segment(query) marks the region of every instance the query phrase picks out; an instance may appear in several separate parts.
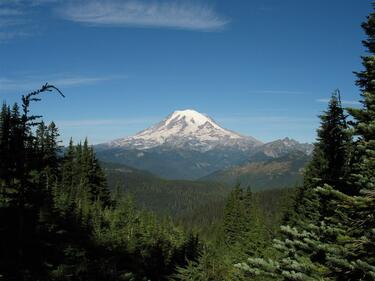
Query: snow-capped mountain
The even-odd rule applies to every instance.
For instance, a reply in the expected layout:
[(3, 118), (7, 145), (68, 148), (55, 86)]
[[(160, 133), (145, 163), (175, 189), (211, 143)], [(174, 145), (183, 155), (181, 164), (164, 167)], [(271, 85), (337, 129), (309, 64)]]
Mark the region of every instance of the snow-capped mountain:
[(243, 136), (239, 134), (221, 127), (211, 118), (203, 114), (191, 109), (175, 111), (159, 123), (151, 127), (144, 130), (133, 136), (115, 140), (109, 143), (108, 146), (114, 148), (114, 147), (129, 148), (141, 150), (149, 149), (161, 146), (165, 148), (182, 148), (203, 151), (207, 151), (219, 147), (235, 146), (244, 150), (252, 147), (261, 145), (261, 142), (252, 137)]
[(138, 169), (146, 170), (164, 178), (175, 179), (195, 179), (203, 177), (216, 171), (226, 169), (235, 165), (257, 161), (264, 161), (284, 156), (290, 153), (297, 152), (308, 154), (312, 146), (308, 144), (301, 144), (294, 140), (287, 138), (264, 144), (252, 137), (245, 136), (223, 128), (208, 116), (191, 109), (175, 111), (159, 123), (136, 134), (136, 135), (115, 140), (95, 147), (98, 157), (103, 161), (125, 164)]

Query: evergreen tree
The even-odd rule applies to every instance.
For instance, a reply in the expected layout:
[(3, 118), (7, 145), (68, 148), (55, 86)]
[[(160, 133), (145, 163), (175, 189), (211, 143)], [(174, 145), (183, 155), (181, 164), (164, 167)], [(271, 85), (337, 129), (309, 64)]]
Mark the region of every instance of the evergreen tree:
[(339, 191), (350, 192), (346, 182), (348, 175), (348, 153), (351, 141), (340, 100), (339, 92), (333, 93), (326, 112), (320, 116), (321, 120), (321, 126), (318, 130), (318, 138), (314, 148), (313, 158), (305, 173), (304, 186), (300, 189), (295, 206), (295, 214), (287, 226), (281, 226), (282, 237), (274, 241), (274, 248), (279, 251), (279, 258), (275, 260), (268, 260), (257, 257), (248, 259), (248, 264), (244, 263), (237, 265), (254, 275), (258, 274), (281, 280), (321, 280), (336, 275), (337, 271), (333, 264), (334, 252), (339, 252), (344, 249), (338, 245), (338, 241), (343, 233), (343, 229), (336, 227), (336, 222), (332, 218), (335, 213), (334, 209), (337, 205), (333, 195), (322, 192), (317, 192), (316, 188), (323, 185), (327, 182), (331, 184), (330, 188)]
[(10, 143), (10, 121), (11, 115), (9, 106), (4, 103), (1, 110), (0, 117), (0, 160), (1, 158), (0, 165), (0, 205), (5, 204), (6, 196), (6, 187), (9, 187), (10, 183), (11, 174), (10, 173), (10, 164), (11, 160), (10, 155), (10, 147), (9, 149)]
[(343, 109), (341, 103), (340, 93), (337, 89), (332, 95), (328, 105), (328, 109), (320, 116), (321, 122), (320, 128), (317, 131), (317, 141), (314, 145), (313, 156), (304, 173), (304, 184), (299, 188), (292, 216), (287, 223), (293, 226), (303, 223), (316, 223), (322, 219), (329, 211), (329, 205), (326, 204), (327, 199), (316, 193), (314, 190), (317, 186), (322, 186), (328, 184), (339, 190), (348, 194), (355, 194), (355, 189), (348, 184), (351, 144), (352, 146), (351, 138)]
[(244, 280), (243, 277), (237, 269), (233, 267), (233, 261), (222, 248), (217, 249), (216, 247), (207, 247), (203, 249), (202, 254), (197, 261), (188, 261), (187, 265), (183, 267), (178, 267), (176, 273), (173, 277), (173, 280), (180, 281), (214, 281), (218, 280), (223, 281), (230, 281), (235, 280), (239, 281)]
[(0, 207), (0, 214), (3, 226), (0, 232), (2, 239), (8, 241), (6, 245), (1, 245), (0, 254), (0, 271), (10, 275), (5, 275), (16, 280), (37, 279), (36, 275), (45, 271), (43, 261), (44, 249), (39, 237), (44, 227), (41, 221), (43, 216), (41, 211), (44, 207), (46, 196), (44, 186), (39, 186), (38, 180), (41, 170), (37, 138), (33, 133), (33, 127), (38, 124), (39, 116), (29, 115), (31, 102), (40, 100), (36, 97), (42, 93), (56, 88), (47, 84), (39, 90), (26, 95), (22, 97), (22, 113), (16, 103), (11, 110), (4, 105), (2, 109), (1, 134), (1, 152), (2, 156), (1, 177), (2, 189), (6, 204)]
[(352, 250), (348, 258), (353, 261), (354, 265), (353, 271), (359, 271), (358, 276), (364, 280), (375, 280), (375, 274), (375, 171), (375, 87), (374, 83), (375, 75), (375, 13), (371, 13), (368, 17), (366, 22), (362, 24), (362, 26), (367, 35), (367, 39), (362, 42), (367, 49), (369, 54), (362, 57), (363, 71), (356, 73), (358, 78), (357, 83), (362, 92), (361, 94), (363, 107), (358, 109), (351, 108), (349, 111), (354, 118), (353, 127), (356, 138), (355, 149), (355, 160), (353, 172), (353, 183), (360, 192), (359, 196), (347, 197), (341, 205), (340, 214), (349, 214), (347, 218), (350, 228), (350, 233), (353, 237), (351, 242)]
[(225, 238), (227, 244), (232, 245), (241, 237), (245, 230), (245, 207), (243, 202), (244, 196), (243, 191), (240, 185), (236, 185), (233, 191), (230, 193), (226, 203), (224, 211), (223, 226)]
[(260, 257), (264, 255), (267, 244), (270, 240), (269, 232), (268, 234), (265, 223), (265, 218), (261, 211), (261, 207), (258, 200), (251, 191), (249, 186), (244, 196), (245, 218), (244, 225), (245, 229), (242, 235), (242, 241), (241, 246), (244, 256), (251, 257)]
[(328, 105), (328, 109), (320, 116), (321, 124), (317, 132), (317, 142), (315, 145), (313, 161), (310, 163), (305, 176), (305, 184), (314, 186), (325, 183), (335, 187), (337, 189), (342, 190), (343, 188), (344, 180), (348, 171), (349, 148), (351, 143), (351, 137), (348, 133), (348, 128), (345, 115), (341, 103), (340, 91), (336, 90), (332, 95)]

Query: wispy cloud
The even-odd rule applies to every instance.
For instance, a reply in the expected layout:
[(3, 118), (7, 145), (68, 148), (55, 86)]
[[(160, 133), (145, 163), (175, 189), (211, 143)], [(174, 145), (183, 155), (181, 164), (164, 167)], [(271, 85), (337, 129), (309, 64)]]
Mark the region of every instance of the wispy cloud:
[(98, 83), (100, 82), (126, 78), (128, 76), (122, 75), (111, 75), (109, 76), (88, 77), (69, 77), (61, 78), (54, 80), (52, 80), (52, 83), (63, 86), (70, 86), (85, 85)]
[[(341, 100), (342, 105), (346, 105), (351, 106), (361, 105), (362, 104), (358, 101), (350, 100)], [(329, 99), (325, 99), (321, 98), (322, 99), (316, 99), (316, 102), (323, 103), (328, 103), (329, 101)]]
[(15, 91), (30, 90), (37, 88), (43, 84), (47, 82), (55, 85), (59, 87), (70, 87), (84, 85), (89, 85), (111, 80), (120, 79), (124, 79), (128, 76), (122, 75), (93, 76), (78, 76), (56, 75), (51, 76), (31, 76), (18, 79), (12, 79), (4, 77), (0, 77), (0, 92), (4, 91), (13, 92)]
[[(177, 0), (156, 0), (151, 2), (146, 0), (108, 0), (104, 1), (94, 0), (0, 0), (0, 44), (19, 38), (29, 37), (41, 34), (46, 25), (41, 23), (51, 16), (58, 17), (71, 21), (94, 26), (125, 26), (157, 28), (165, 28), (180, 29), (202, 31), (213, 31), (225, 29), (230, 20), (222, 16), (211, 6), (196, 2)], [(45, 16), (48, 10), (48, 17)]]
[(26, 32), (20, 31), (1, 31), (0, 29), (0, 43), (2, 42), (6, 42), (16, 38), (26, 37), (30, 36), (30, 34)]
[(166, 28), (182, 29), (202, 31), (211, 31), (223, 29), (229, 22), (229, 20), (219, 15), (212, 7), (197, 3), (178, 1), (174, 0), (151, 2), (135, 0), (131, 1), (121, 1), (117, 0), (101, 1), (93, 1), (73, 2), (58, 9), (60, 14), (65, 19), (92, 25), (113, 26), (128, 26), (143, 27)]
[(13, 1), (0, 1), (0, 43), (9, 41), (16, 38), (29, 36), (30, 33), (26, 30), (30, 30), (30, 26), (27, 25), (28, 23), (27, 17), (25, 17), (26, 11), (25, 7), (17, 1), (11, 2)]
[(38, 8), (48, 6), (51, 8), (56, 5), (63, 2), (63, 0), (0, 0), (0, 43), (7, 42), (17, 38), (31, 37), (32, 36), (39, 35), (41, 27), (40, 23), (46, 19), (46, 12), (42, 15), (42, 11)]
[(23, 11), (18, 9), (12, 8), (4, 8), (0, 9), (0, 17), (12, 16), (16, 16), (23, 15), (24, 13)]

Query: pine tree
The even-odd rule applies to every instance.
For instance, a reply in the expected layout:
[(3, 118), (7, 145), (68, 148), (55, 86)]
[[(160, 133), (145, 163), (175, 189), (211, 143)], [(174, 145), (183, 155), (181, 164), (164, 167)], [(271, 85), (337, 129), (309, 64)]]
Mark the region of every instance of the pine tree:
[(340, 91), (336, 90), (332, 95), (327, 110), (320, 117), (321, 121), (321, 125), (317, 132), (318, 136), (314, 152), (314, 160), (317, 162), (311, 162), (314, 167), (310, 167), (305, 177), (307, 182), (305, 184), (320, 185), (326, 183), (340, 190), (343, 188), (343, 181), (348, 171), (349, 147), (351, 143), (351, 137), (348, 133), (348, 128), (345, 115), (341, 103)]
[(322, 197), (313, 190), (318, 186), (322, 186), (328, 184), (339, 190), (348, 194), (356, 193), (355, 188), (348, 184), (350, 160), (350, 154), (352, 143), (344, 111), (341, 104), (340, 92), (337, 89), (332, 95), (328, 105), (328, 109), (320, 116), (321, 122), (320, 128), (317, 131), (317, 141), (314, 145), (313, 158), (305, 170), (304, 177), (304, 183), (302, 187), (298, 188), (298, 192), (291, 220), (286, 223), (296, 226), (302, 223), (315, 223), (319, 221), (329, 212), (329, 205), (325, 204), (326, 198)]
[(58, 177), (58, 173), (59, 173), (58, 169), (60, 165), (60, 158), (59, 154), (61, 153), (60, 141), (58, 139), (60, 135), (57, 128), (55, 123), (51, 122), (48, 126), (47, 128), (46, 135), (46, 160), (48, 168), (50, 174), (51, 182), (56, 182)]
[(265, 250), (268, 243), (270, 239), (269, 234), (266, 229), (265, 218), (261, 211), (261, 207), (257, 199), (252, 192), (250, 186), (245, 193), (243, 201), (244, 201), (245, 215), (244, 225), (245, 229), (242, 235), (242, 243), (241, 247), (244, 253), (244, 256), (251, 257), (259, 257), (263, 256)]
[(365, 69), (361, 72), (356, 73), (358, 78), (357, 83), (361, 90), (362, 101), (363, 107), (359, 109), (352, 108), (348, 110), (354, 119), (353, 125), (355, 134), (358, 138), (356, 142), (356, 157), (357, 163), (356, 168), (356, 184), (362, 189), (374, 190), (375, 176), (374, 169), (375, 171), (375, 130), (374, 126), (375, 122), (375, 87), (373, 82), (375, 78), (375, 68), (374, 64), (375, 60), (375, 12), (369, 15), (367, 22), (362, 25), (368, 37), (367, 40), (363, 41), (364, 46), (368, 49), (369, 55), (362, 57), (362, 62)]
[(348, 221), (353, 238), (351, 242), (353, 249), (348, 258), (353, 261), (354, 265), (353, 271), (360, 271), (359, 275), (362, 280), (375, 280), (375, 171), (375, 87), (374, 83), (375, 77), (375, 13), (371, 13), (367, 18), (367, 22), (363, 23), (362, 26), (367, 35), (367, 39), (363, 41), (363, 45), (367, 48), (369, 54), (361, 58), (364, 70), (356, 73), (358, 79), (356, 83), (360, 87), (363, 107), (358, 109), (351, 108), (349, 111), (354, 118), (353, 127), (356, 138), (355, 149), (355, 160), (353, 172), (353, 183), (360, 191), (360, 195), (345, 199), (342, 205), (340, 212), (349, 214)]
[(40, 220), (43, 215), (41, 213), (46, 197), (44, 186), (40, 185), (38, 180), (41, 170), (37, 137), (33, 134), (33, 128), (37, 125), (40, 116), (30, 115), (30, 104), (35, 101), (39, 101), (38, 95), (49, 91), (55, 87), (46, 84), (40, 89), (22, 97), (22, 111), (16, 103), (10, 111), (8, 106), (3, 106), (2, 110), (1, 133), (1, 153), (5, 160), (0, 167), (2, 171), (0, 181), (2, 185), (3, 196), (5, 197), (6, 205), (2, 206), (0, 214), (2, 218), (2, 229), (0, 234), (7, 242), (6, 246), (1, 244), (0, 271), (11, 272), (11, 277), (18, 280), (33, 279), (32, 275), (42, 273), (44, 265), (42, 261), (43, 257), (43, 253), (36, 250), (42, 246), (38, 236), (43, 227)]
[[(322, 280), (336, 274), (336, 270), (332, 262), (334, 258), (333, 252), (339, 252), (344, 249), (337, 244), (343, 229), (334, 227), (336, 223), (332, 218), (335, 213), (335, 198), (331, 193), (317, 192), (316, 188), (320, 186), (326, 186), (334, 190), (348, 192), (346, 181), (348, 176), (348, 153), (351, 142), (343, 110), (341, 106), (339, 92), (333, 92), (327, 111), (321, 115), (321, 125), (318, 131), (318, 138), (314, 148), (313, 158), (307, 169), (303, 186), (300, 190), (295, 205), (295, 214), (289, 225), (280, 227), (282, 235), (280, 239), (275, 239), (273, 247), (280, 252), (278, 260), (269, 260), (258, 258), (249, 258), (247, 263), (237, 265), (254, 275), (262, 275), (282, 280)], [(326, 185), (327, 182), (333, 186)]]
[(1, 158), (0, 165), (0, 205), (6, 203), (6, 190), (9, 186), (11, 177), (10, 172), (10, 164), (11, 160), (10, 155), (10, 147), (9, 149), (10, 143), (10, 119), (11, 115), (9, 106), (4, 103), (1, 110), (0, 117), (0, 160)]
[(242, 235), (245, 230), (245, 207), (243, 203), (244, 196), (243, 191), (240, 185), (236, 185), (233, 191), (230, 193), (225, 206), (224, 213), (223, 227), (226, 243), (229, 245), (233, 245)]

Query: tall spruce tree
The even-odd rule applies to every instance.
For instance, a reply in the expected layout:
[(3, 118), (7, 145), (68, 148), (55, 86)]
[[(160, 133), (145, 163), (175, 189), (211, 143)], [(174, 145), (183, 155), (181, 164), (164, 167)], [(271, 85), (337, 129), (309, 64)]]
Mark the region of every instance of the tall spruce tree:
[(11, 119), (10, 107), (4, 103), (1, 110), (0, 117), (0, 160), (1, 158), (0, 165), (0, 204), (6, 204), (6, 190), (10, 183), (10, 178), (11, 178), (9, 166), (11, 161), (10, 156), (10, 147), (9, 149), (10, 143), (10, 117)]
[(316, 193), (314, 189), (318, 186), (322, 186), (328, 184), (339, 190), (349, 194), (355, 193), (354, 188), (348, 184), (350, 156), (351, 146), (352, 144), (345, 113), (341, 103), (340, 92), (337, 90), (333, 92), (326, 111), (320, 115), (321, 123), (320, 127), (317, 131), (317, 141), (314, 145), (313, 156), (304, 173), (304, 182), (303, 186), (299, 187), (296, 201), (290, 220), (286, 222), (293, 226), (303, 223), (316, 223), (322, 219), (329, 211), (329, 204), (326, 204), (327, 199)]
[(310, 164), (305, 175), (305, 184), (314, 186), (326, 183), (340, 190), (343, 189), (344, 180), (348, 172), (349, 147), (351, 143), (351, 137), (348, 132), (348, 127), (345, 114), (341, 104), (341, 98), (339, 90), (336, 90), (332, 95), (328, 105), (328, 109), (320, 116), (321, 124), (317, 132), (317, 140), (314, 151), (313, 160)]
[[(341, 213), (349, 213), (348, 221), (353, 238), (351, 242), (353, 249), (349, 257), (353, 262), (354, 266), (353, 271), (360, 271), (359, 275), (362, 280), (375, 280), (375, 82), (375, 13), (373, 12), (367, 17), (367, 21), (362, 26), (367, 35), (367, 39), (363, 41), (363, 45), (367, 48), (368, 54), (362, 57), (362, 62), (364, 70), (356, 73), (358, 78), (356, 83), (360, 87), (363, 107), (358, 109), (352, 108), (348, 110), (354, 119), (353, 126), (356, 138), (355, 153), (355, 160), (353, 172), (353, 183), (360, 191), (360, 196), (348, 197), (341, 206)], [(373, 5), (375, 9), (375, 2)]]
[(33, 128), (39, 123), (39, 116), (30, 115), (30, 104), (35, 101), (39, 101), (38, 95), (53, 90), (54, 86), (46, 84), (40, 89), (22, 97), (22, 109), (15, 103), (10, 111), (8, 106), (3, 106), (1, 116), (1, 153), (2, 159), (0, 180), (6, 204), (2, 204), (0, 211), (2, 226), (0, 233), (6, 244), (1, 244), (0, 255), (0, 273), (5, 272), (6, 276), (15, 280), (40, 279), (34, 274), (40, 274), (45, 266), (42, 261), (45, 250), (37, 251), (43, 248), (39, 235), (44, 227), (41, 221), (41, 213), (46, 197), (44, 186), (40, 185), (39, 178), (41, 171), (38, 142), (33, 132)]
[(223, 226), (224, 230), (225, 240), (228, 245), (232, 245), (241, 238), (245, 230), (245, 207), (243, 203), (244, 195), (243, 189), (237, 184), (230, 194), (225, 205)]
[(249, 258), (248, 263), (238, 264), (239, 267), (252, 274), (266, 276), (279, 280), (321, 280), (333, 276), (337, 272), (330, 262), (332, 255), (331, 251), (343, 249), (339, 247), (328, 247), (329, 243), (336, 246), (341, 229), (334, 229), (330, 227), (335, 224), (331, 218), (334, 214), (334, 200), (331, 194), (317, 192), (316, 188), (327, 183), (332, 185), (331, 189), (340, 190), (347, 192), (346, 183), (348, 171), (348, 153), (351, 142), (343, 110), (341, 106), (339, 91), (332, 94), (327, 110), (321, 116), (321, 125), (317, 132), (318, 136), (314, 149), (313, 158), (305, 173), (304, 186), (300, 189), (295, 206), (295, 212), (293, 219), (289, 221), (289, 225), (281, 227), (282, 238), (275, 239), (274, 246), (279, 252), (279, 258), (275, 260), (267, 260), (259, 258)]

